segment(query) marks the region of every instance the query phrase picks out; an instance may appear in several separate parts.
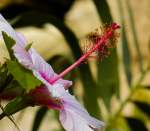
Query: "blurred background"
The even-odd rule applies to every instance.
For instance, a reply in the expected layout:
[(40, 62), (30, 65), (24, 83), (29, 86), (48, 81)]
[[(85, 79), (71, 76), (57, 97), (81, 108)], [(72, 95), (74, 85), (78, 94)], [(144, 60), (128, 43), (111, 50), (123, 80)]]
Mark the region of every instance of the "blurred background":
[[(103, 25), (103, 24), (108, 23), (116, 22), (121, 25), (120, 36), (117, 43), (117, 48), (112, 51), (111, 55), (101, 61), (96, 59), (89, 59), (87, 64), (82, 64), (75, 70), (65, 77), (75, 82), (71, 88), (70, 92), (75, 95), (80, 102), (86, 107), (90, 114), (106, 122), (106, 126), (105, 130), (110, 131), (146, 131), (150, 130), (150, 73), (146, 69), (150, 61), (150, 0), (78, 0), (4, 0), (0, 0), (0, 12), (12, 25), (16, 30), (23, 33), (27, 39), (29, 43), (33, 42), (33, 45), (42, 56), (50, 63), (57, 73), (60, 72), (74, 62), (78, 58), (82, 55), (82, 47), (85, 43), (86, 35)], [(58, 119), (58, 112), (41, 107), (32, 107), (23, 110), (13, 115), (15, 121), (22, 131), (59, 131), (63, 130)], [(13, 124), (8, 118), (5, 118), (0, 121), (0, 131), (15, 131), (16, 129)], [(4, 57), (8, 57), (4, 43), (0, 42), (0, 61), (4, 62)], [(133, 87), (137, 87), (135, 91), (133, 91)]]

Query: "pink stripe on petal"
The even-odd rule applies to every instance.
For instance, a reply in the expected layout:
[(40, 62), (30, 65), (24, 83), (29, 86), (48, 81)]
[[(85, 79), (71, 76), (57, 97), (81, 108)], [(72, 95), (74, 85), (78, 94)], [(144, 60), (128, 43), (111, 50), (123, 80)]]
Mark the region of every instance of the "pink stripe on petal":
[[(32, 58), (33, 66), (35, 69), (35, 70), (39, 72), (43, 78), (49, 82), (52, 78), (57, 76), (57, 75), (53, 70), (51, 66), (38, 54), (37, 53), (34, 49), (31, 49), (30, 52)], [(67, 80), (61, 79), (58, 80), (54, 83), (52, 83), (53, 84), (58, 83), (58, 84), (62, 84), (66, 89), (73, 84), (72, 83), (72, 82)], [(50, 84), (51, 84), (51, 83), (48, 83)]]
[(46, 77), (46, 79), (49, 79), (54, 76), (54, 72), (51, 66), (47, 63), (46, 62), (34, 49), (30, 49), (30, 54), (32, 59), (33, 65), (33, 66), (37, 72), (38, 71), (40, 73), (44, 74)]

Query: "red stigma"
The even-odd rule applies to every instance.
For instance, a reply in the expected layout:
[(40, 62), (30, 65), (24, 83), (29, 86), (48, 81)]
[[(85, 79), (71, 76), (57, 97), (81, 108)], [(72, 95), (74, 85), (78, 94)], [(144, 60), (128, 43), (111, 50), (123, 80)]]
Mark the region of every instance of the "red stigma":
[(94, 55), (96, 59), (96, 56), (101, 59), (108, 56), (109, 54), (110, 56), (110, 50), (108, 49), (113, 48), (117, 45), (115, 44), (117, 41), (118, 36), (119, 38), (119, 33), (118, 33), (115, 31), (121, 27), (116, 23), (111, 23), (113, 24), (106, 24), (102, 27), (100, 27), (100, 31), (98, 28), (95, 32), (93, 32), (88, 35), (87, 36), (87, 41), (85, 46), (84, 44), (83, 50), (84, 54), (88, 53), (93, 48), (95, 48), (89, 57)]
[(113, 30), (118, 29), (121, 28), (119, 27), (121, 26), (116, 23), (112, 23), (111, 27), (112, 25), (112, 29), (115, 29)]

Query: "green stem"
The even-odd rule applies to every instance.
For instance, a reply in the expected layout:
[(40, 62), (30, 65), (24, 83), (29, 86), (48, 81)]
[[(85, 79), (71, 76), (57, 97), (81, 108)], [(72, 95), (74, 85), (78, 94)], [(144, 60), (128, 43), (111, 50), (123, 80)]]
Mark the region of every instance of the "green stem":
[(134, 95), (138, 88), (142, 87), (140, 86), (139, 86), (143, 80), (145, 76), (148, 72), (149, 70), (149, 65), (148, 68), (145, 69), (145, 71), (143, 71), (139, 79), (134, 86), (131, 87), (131, 90), (129, 94), (126, 98), (121, 104), (119, 109), (117, 111), (113, 116), (111, 119), (111, 121), (113, 121), (118, 118), (118, 117), (128, 102), (129, 101), (130, 101), (133, 95)]

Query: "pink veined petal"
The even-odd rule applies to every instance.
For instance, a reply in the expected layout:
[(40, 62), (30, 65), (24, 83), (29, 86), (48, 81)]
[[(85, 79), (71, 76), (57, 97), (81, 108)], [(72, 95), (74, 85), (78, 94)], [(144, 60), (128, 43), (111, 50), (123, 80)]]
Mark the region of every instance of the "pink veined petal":
[(64, 128), (68, 131), (93, 131), (88, 125), (86, 121), (81, 117), (77, 114), (71, 110), (67, 108), (63, 108), (65, 109), (61, 111), (60, 114), (60, 120)]
[[(104, 123), (98, 120), (93, 117), (91, 117), (87, 111), (81, 106), (73, 96), (66, 92), (65, 95), (61, 96), (63, 97), (61, 98), (63, 102), (64, 110), (62, 113), (69, 111), (70, 113), (70, 110), (75, 113), (73, 114), (74, 118), (76, 116), (81, 117), (79, 118), (85, 122), (83, 123), (87, 123), (85, 124), (95, 129), (99, 129), (100, 130), (104, 125)], [(67, 114), (66, 116), (65, 114), (66, 117), (61, 117), (63, 118), (59, 117), (61, 118), (59, 119), (64, 120), (64, 118), (66, 118), (66, 122), (67, 121), (67, 116), (69, 117)], [(63, 116), (64, 116), (64, 115), (63, 113), (63, 115), (61, 114)], [(75, 114), (77, 115), (74, 115)]]
[[(37, 53), (33, 48), (32, 50), (31, 48), (30, 53), (32, 60), (34, 69), (40, 73), (44, 79), (48, 81), (52, 78), (57, 76), (57, 75), (53, 70), (51, 66), (47, 63), (45, 61), (42, 57), (38, 54)], [(56, 83), (61, 84), (66, 88), (67, 88), (72, 85), (72, 82), (67, 80), (60, 79), (55, 82)]]
[(49, 86), (53, 86), (51, 85), (47, 82), (48, 81), (44, 79), (39, 72), (34, 69), (32, 69), (33, 73), (34, 76), (38, 79), (45, 85), (48, 87)]
[[(67, 131), (83, 131), (83, 126), (86, 130), (84, 131), (93, 131), (93, 129), (98, 129), (100, 130), (104, 125), (104, 123), (90, 116), (88, 112), (81, 106), (75, 98), (75, 97), (69, 94), (63, 87), (63, 85), (57, 84), (56, 83), (53, 87), (53, 89), (55, 89), (56, 95), (61, 101), (63, 107), (61, 111), (60, 112), (60, 120), (65, 129), (67, 129)], [(77, 124), (77, 120), (81, 122), (78, 123)], [(79, 123), (82, 123), (82, 126), (78, 126), (81, 124)], [(79, 119), (76, 119), (77, 118)]]
[(32, 60), (29, 54), (21, 45), (17, 44), (15, 44), (12, 49), (13, 49), (15, 57), (18, 59), (19, 63), (20, 63), (27, 68), (31, 68), (32, 66)]
[(44, 76), (46, 80), (47, 80), (54, 76), (54, 72), (51, 66), (47, 63), (46, 62), (34, 49), (30, 49), (30, 54), (31, 56), (34, 69), (40, 73), (42, 76), (43, 74), (43, 78)]

